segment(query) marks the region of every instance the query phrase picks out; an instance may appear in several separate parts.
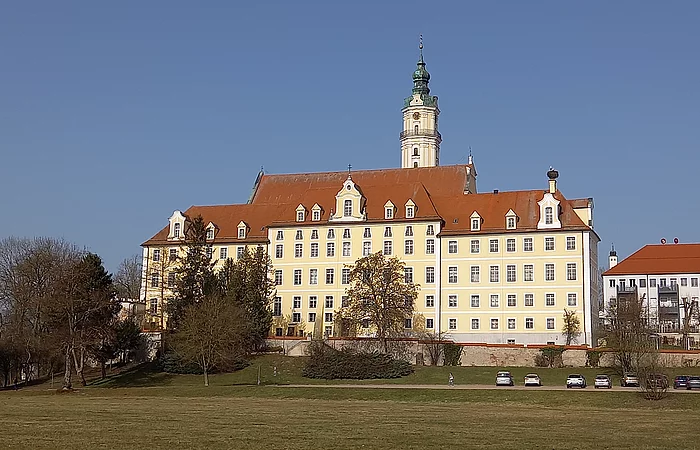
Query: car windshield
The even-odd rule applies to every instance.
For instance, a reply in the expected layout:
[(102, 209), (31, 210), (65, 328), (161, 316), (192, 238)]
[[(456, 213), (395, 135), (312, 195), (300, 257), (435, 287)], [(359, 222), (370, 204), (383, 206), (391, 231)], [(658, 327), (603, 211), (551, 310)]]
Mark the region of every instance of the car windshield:
[(606, 379), (609, 377), (606, 375), (598, 375), (597, 374), (596, 379)]
[(508, 372), (498, 372), (497, 375), (497, 377), (509, 377), (510, 375), (510, 373)]
[(569, 378), (581, 378), (581, 375), (579, 374), (572, 374), (567, 377)]
[(690, 380), (700, 380), (700, 376), (691, 376), (687, 378)]
[(536, 374), (528, 374), (527, 373), (526, 378), (536, 378), (539, 376)]
[(625, 375), (627, 377), (636, 378), (636, 374), (632, 373), (629, 373)]

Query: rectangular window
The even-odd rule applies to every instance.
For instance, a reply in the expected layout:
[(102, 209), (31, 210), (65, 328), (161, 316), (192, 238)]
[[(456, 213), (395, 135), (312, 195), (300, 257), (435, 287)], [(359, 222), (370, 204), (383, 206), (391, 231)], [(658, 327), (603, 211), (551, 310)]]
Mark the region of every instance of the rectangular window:
[(334, 229), (333, 228), (329, 228), (327, 234), (327, 239), (334, 239), (335, 237)]
[(326, 296), (325, 299), (325, 308), (327, 309), (331, 309), (335, 306), (333, 306), (334, 300), (333, 296)]
[(427, 318), (426, 321), (426, 328), (429, 329), (433, 329), (434, 327), (434, 319), (430, 318)]
[(243, 246), (238, 246), (237, 248), (236, 255), (236, 259), (239, 260), (243, 257), (247, 247)]
[(405, 231), (405, 236), (408, 237), (412, 237), (413, 235), (413, 227), (411, 226), (406, 226)]
[(301, 258), (303, 254), (303, 244), (299, 243), (298, 243), (296, 244), (295, 245), (295, 250), (294, 257), (297, 258)]
[(517, 306), (517, 302), (516, 295), (514, 294), (508, 294), (507, 297), (507, 306), (510, 307), (515, 307)]
[(372, 252), (372, 246), (371, 242), (367, 241), (366, 241), (364, 242), (363, 243), (363, 257), (365, 256), (369, 256)]
[(335, 244), (332, 242), (328, 242), (327, 245), (327, 257), (334, 257), (335, 253)]
[(405, 276), (405, 282), (408, 283), (413, 283), (413, 268), (409, 267), (405, 267), (407, 268), (404, 268)]
[(295, 236), (295, 240), (302, 240), (303, 238), (303, 234), (302, 230), (296, 230)]
[(472, 319), (471, 320), (471, 329), (474, 330), (478, 330), (480, 325), (479, 323), (479, 319), (478, 318), (474, 318)]
[(282, 301), (281, 297), (276, 297), (274, 298), (273, 307), (273, 316), (281, 316), (282, 314)]
[(639, 280), (639, 286), (642, 288), (646, 288), (646, 279), (642, 278), (640, 279)]
[(405, 254), (408, 255), (412, 255), (414, 249), (413, 240), (405, 240)]
[(491, 253), (495, 253), (499, 252), (499, 241), (496, 239), (491, 239), (489, 242), (489, 250)]
[(435, 282), (435, 268), (433, 267), (426, 267), (425, 282), (431, 284)]
[(546, 302), (546, 306), (555, 306), (555, 294), (553, 293), (547, 293), (546, 295), (545, 293)]
[(324, 314), (324, 319), (326, 323), (332, 323), (333, 321), (333, 313), (329, 312), (328, 312)]
[(350, 229), (346, 228), (343, 232), (343, 239), (350, 239), (351, 237)]
[(452, 330), (456, 330), (457, 328), (457, 319), (455, 318), (452, 318), (448, 319), (448, 329)]
[(274, 281), (275, 285), (282, 285), (283, 281), (283, 271), (279, 269), (276, 269), (274, 273)]
[(575, 293), (571, 293), (567, 294), (567, 304), (569, 307), (573, 307), (577, 306), (577, 294)]
[(457, 254), (458, 252), (458, 245), (456, 240), (454, 240), (448, 242), (448, 253), (453, 254)]
[(499, 307), (499, 295), (497, 294), (491, 294), (490, 297), (490, 307), (494, 307), (493, 308)]
[(159, 274), (156, 272), (152, 272), (151, 277), (151, 287), (155, 288), (159, 287)]
[(347, 257), (351, 256), (351, 243), (349, 242), (343, 242), (342, 247), (342, 255), (343, 257)]
[[(324, 329), (324, 334), (327, 338), (328, 337), (332, 336), (333, 328), (332, 326), (325, 326)], [(332, 317), (331, 318), (332, 320)]]
[(516, 242), (514, 238), (508, 238), (506, 242), (506, 251), (509, 252), (515, 252), (516, 250)]
[(525, 321), (525, 328), (528, 329), (534, 329), (534, 318), (526, 318)]
[(326, 284), (334, 284), (334, 269), (332, 268), (327, 268), (326, 271)]
[(489, 278), (490, 282), (495, 283), (499, 282), (499, 266), (490, 266), (489, 274)]
[(407, 329), (411, 329), (412, 327), (412, 319), (410, 318), (406, 318), (404, 322), (404, 328)]
[(344, 309), (345, 308), (349, 307), (350, 303), (349, 298), (348, 296), (341, 296), (341, 305)]
[(315, 221), (319, 221), (321, 216), (321, 212), (318, 210), (316, 210), (312, 212), (312, 220)]
[(301, 285), (302, 283), (302, 270), (300, 269), (295, 269), (293, 273), (294, 275), (293, 280), (293, 284), (296, 285)]
[(458, 281), (458, 275), (457, 268), (456, 266), (452, 266), (448, 268), (448, 282), (451, 283), (457, 283)]
[(677, 279), (675, 278), (671, 278), (670, 281), (670, 286), (674, 287), (677, 286)]
[(427, 225), (426, 234), (428, 236), (434, 236), (435, 234), (434, 230), (434, 226), (432, 225)]
[(283, 232), (282, 230), (278, 230), (276, 234), (276, 240), (283, 240)]
[(523, 251), (528, 252), (532, 252), (533, 250), (533, 238), (529, 237), (525, 237), (527, 238), (523, 238)]
[(554, 330), (555, 328), (555, 319), (553, 318), (547, 318), (546, 321), (546, 326), (548, 330)]
[(534, 281), (534, 266), (531, 264), (526, 264), (522, 267), (524, 267), (524, 278), (523, 276), (524, 281)]
[(432, 308), (435, 306), (434, 297), (433, 295), (426, 295), (426, 299), (425, 303), (427, 308)]
[(410, 206), (406, 208), (406, 218), (413, 218), (414, 216), (414, 208)]
[(490, 327), (492, 330), (496, 330), (499, 329), (499, 319), (497, 318), (492, 318), (490, 321)]
[[(649, 287), (656, 287), (656, 279), (652, 278), (650, 279), (649, 280)], [(614, 284), (614, 280), (610, 280), (613, 282)]]
[(343, 215), (346, 217), (348, 217), (352, 216), (352, 200), (345, 200), (344, 203), (344, 211)]
[(554, 237), (545, 237), (545, 251), (554, 251), (555, 249), (554, 241)]
[[(283, 256), (283, 244), (277, 244), (275, 248), (275, 257), (278, 258), (282, 258)], [(241, 248), (240, 246), (239, 248)]]
[(554, 281), (555, 279), (555, 271), (554, 264), (552, 263), (547, 263), (549, 264), (545, 264), (545, 281)]
[(207, 258), (211, 259), (213, 256), (213, 247), (210, 245), (206, 247), (206, 252)]
[(169, 259), (170, 261), (174, 261), (177, 259), (178, 255), (178, 250), (175, 248), (170, 248), (169, 251)]
[(524, 295), (524, 303), (526, 307), (530, 307), (534, 306), (534, 294), (530, 293)]
[(171, 288), (175, 287), (176, 281), (176, 273), (174, 272), (169, 272), (167, 276), (167, 285), (170, 289)]
[(545, 224), (553, 224), (553, 207), (549, 206), (547, 207), (545, 207)]
[(577, 278), (577, 268), (575, 263), (567, 263), (567, 280), (570, 281), (575, 281)]
[(310, 296), (309, 299), (309, 309), (316, 309), (317, 307), (317, 296)]
[(435, 243), (434, 239), (427, 239), (426, 242), (426, 254), (434, 254), (435, 252)]
[(298, 211), (297, 214), (297, 221), (300, 222), (304, 221), (304, 212), (302, 211)]
[(449, 295), (448, 298), (448, 307), (452, 308), (456, 308), (458, 306), (457, 295)]
[(341, 284), (349, 284), (350, 282), (350, 268), (342, 268), (341, 273)]
[(479, 308), (480, 304), (480, 296), (477, 294), (472, 294), (470, 300), (470, 304), (472, 308)]
[(293, 308), (298, 309), (296, 308), (301, 308), (301, 296), (294, 296), (293, 299)]
[(392, 207), (389, 207), (385, 208), (385, 219), (392, 219), (393, 217), (393, 212), (394, 212)]
[(611, 287), (615, 287), (616, 285), (616, 281), (614, 279), (610, 279), (609, 282), (609, 286)]
[(691, 278), (691, 287), (698, 287), (698, 278)]
[(566, 241), (566, 246), (567, 250), (575, 250), (576, 248), (576, 237), (574, 236), (567, 236)]
[(312, 323), (316, 321), (316, 313), (312, 312), (310, 313), (308, 313), (308, 322), (310, 322)]
[(309, 284), (312, 285), (317, 285), (318, 283), (318, 269), (314, 268), (313, 269), (309, 269)]
[(314, 240), (318, 240), (319, 238), (318, 230), (317, 229), (313, 229), (311, 235), (311, 239)]
[(221, 247), (219, 251), (219, 259), (223, 260), (227, 259), (228, 255), (228, 248), (226, 247)]
[(319, 244), (318, 242), (314, 242), (310, 244), (310, 257), (314, 258), (319, 256)]
[(471, 266), (470, 269), (470, 278), (472, 283), (479, 283), (480, 281), (480, 266)]
[(150, 300), (150, 311), (149, 311), (151, 315), (157, 315), (158, 313), (158, 299), (156, 298), (154, 298)]
[(516, 280), (516, 266), (514, 265), (507, 265), (507, 282), (515, 282)]
[(478, 254), (480, 251), (480, 241), (477, 239), (472, 239), (470, 243), (470, 252), (473, 254)]
[(472, 218), (471, 221), (471, 231), (479, 231), (480, 227), (480, 219), (478, 218)]
[(686, 278), (681, 278), (681, 286), (687, 286), (688, 282), (688, 279)]
[(516, 327), (516, 319), (514, 318), (509, 318), (507, 321), (507, 326), (509, 330), (514, 330)]
[(363, 238), (366, 239), (371, 238), (371, 230), (369, 227), (365, 227), (364, 230), (363, 234)]
[(384, 241), (383, 247), (383, 251), (384, 255), (392, 255), (393, 249), (393, 245), (392, 241)]
[(152, 258), (154, 262), (159, 262), (160, 260), (160, 256), (161, 252), (160, 249), (154, 249), (153, 252)]
[(392, 227), (385, 227), (384, 236), (386, 238), (392, 237), (393, 236), (392, 231)]

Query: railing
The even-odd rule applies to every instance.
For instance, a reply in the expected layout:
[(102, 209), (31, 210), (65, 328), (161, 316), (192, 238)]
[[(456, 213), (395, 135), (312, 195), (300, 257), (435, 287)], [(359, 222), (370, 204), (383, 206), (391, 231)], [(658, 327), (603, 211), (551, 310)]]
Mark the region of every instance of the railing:
[(427, 129), (421, 129), (417, 130), (408, 130), (400, 132), (400, 139), (407, 137), (418, 136), (422, 136), (437, 137), (440, 142), (441, 140), (441, 134), (437, 130)]

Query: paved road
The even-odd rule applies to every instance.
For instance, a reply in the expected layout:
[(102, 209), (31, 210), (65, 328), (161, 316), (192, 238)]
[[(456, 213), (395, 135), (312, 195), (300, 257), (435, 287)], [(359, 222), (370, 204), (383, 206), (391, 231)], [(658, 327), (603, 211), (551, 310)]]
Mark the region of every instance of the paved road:
[[(269, 385), (267, 386), (286, 388), (347, 388), (370, 389), (405, 389), (462, 390), (531, 390), (558, 391), (567, 390), (566, 386), (552, 386), (528, 387), (518, 385), (511, 387), (503, 386), (468, 384), (450, 386), (444, 385), (423, 385), (401, 384), (320, 384), (296, 385), (293, 384), (289, 385)], [(594, 392), (638, 392), (639, 388), (626, 388), (614, 385), (612, 389), (596, 389), (590, 386), (584, 389), (570, 389), (570, 390)], [(700, 391), (694, 390), (690, 391), (685, 389), (669, 389), (668, 392), (681, 393), (700, 393)]]

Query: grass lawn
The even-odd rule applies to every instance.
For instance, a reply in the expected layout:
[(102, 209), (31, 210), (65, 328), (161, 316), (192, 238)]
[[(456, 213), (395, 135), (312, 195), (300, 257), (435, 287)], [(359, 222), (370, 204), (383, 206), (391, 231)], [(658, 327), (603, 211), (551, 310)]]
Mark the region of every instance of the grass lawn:
[[(647, 401), (635, 392), (503, 390), (360, 389), (315, 387), (291, 388), (273, 384), (338, 384), (333, 382), (307, 380), (301, 377), (302, 359), (265, 356), (240, 372), (212, 376), (210, 388), (202, 387), (202, 377), (160, 374), (143, 367), (97, 382), (70, 394), (57, 394), (46, 384), (17, 391), (0, 391), (0, 448), (25, 449), (50, 449), (70, 446), (71, 450), (100, 448), (197, 449), (402, 449), (435, 448), (520, 449), (675, 449), (700, 448), (697, 424), (700, 419), (700, 394), (671, 394), (660, 402)], [(492, 383), (497, 368), (458, 367), (452, 368), (419, 367), (412, 376), (392, 382), (416, 384), (444, 383), (451, 369), (459, 383)], [(570, 370), (539, 369), (544, 382), (562, 381)], [(255, 386), (259, 366), (265, 386)], [(518, 378), (532, 369), (511, 369)], [(277, 377), (272, 376), (275, 365), (279, 371)]]

